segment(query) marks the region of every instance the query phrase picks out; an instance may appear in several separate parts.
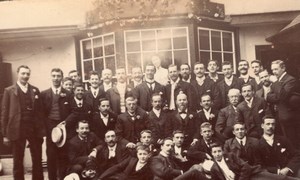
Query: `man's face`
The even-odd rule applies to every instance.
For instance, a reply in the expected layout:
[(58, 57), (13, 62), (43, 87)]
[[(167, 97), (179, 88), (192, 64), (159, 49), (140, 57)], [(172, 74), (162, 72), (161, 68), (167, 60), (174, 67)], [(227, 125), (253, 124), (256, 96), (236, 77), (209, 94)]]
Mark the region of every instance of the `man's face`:
[(142, 134), (140, 140), (140, 142), (144, 145), (145, 145), (149, 146), (151, 143), (152, 137), (150, 133), (146, 133), (146, 132)]
[(206, 110), (210, 109), (212, 105), (211, 97), (207, 95), (208, 96), (203, 96), (201, 99), (200, 105), (202, 105), (200, 106)]
[(108, 131), (105, 135), (105, 142), (106, 142), (108, 146), (113, 147), (116, 143), (116, 135), (114, 131)]
[(102, 73), (102, 79), (103, 81), (108, 83), (111, 82), (112, 78), (112, 72), (111, 71), (106, 69), (107, 70), (103, 70)]
[(175, 82), (175, 80), (176, 82), (179, 76), (178, 71), (176, 66), (172, 66), (174, 67), (170, 67), (168, 68), (169, 74), (169, 78), (173, 81)]
[(197, 76), (195, 77), (202, 78), (205, 74), (205, 68), (203, 64), (196, 64), (194, 67), (194, 74)]
[(254, 91), (253, 91), (251, 86), (249, 85), (242, 87), (242, 96), (243, 96), (245, 100), (250, 101), (254, 95)]
[(100, 79), (98, 75), (91, 75), (90, 78), (89, 83), (92, 85), (90, 86), (96, 89), (99, 87), (100, 83)]
[(52, 72), (51, 73), (51, 77), (53, 86), (55, 87), (59, 87), (61, 84), (62, 79), (63, 77), (61, 72), (58, 72), (54, 71)]
[(241, 61), (240, 63), (239, 61), (238, 69), (240, 73), (240, 74), (245, 75), (248, 73), (249, 66), (247, 62), (245, 61)]
[(80, 75), (79, 77), (78, 72), (73, 72), (69, 74), (69, 77), (75, 81), (73, 82), (79, 82), (80, 80)]
[(224, 65), (222, 66), (222, 70), (223, 72), (225, 77), (229, 79), (229, 77), (230, 79), (233, 73), (233, 70), (232, 65)]
[(83, 138), (87, 137), (88, 133), (90, 132), (89, 125), (90, 124), (86, 123), (79, 122), (78, 126), (76, 130), (76, 131), (81, 138)]
[(258, 74), (262, 69), (261, 65), (258, 63), (255, 62), (251, 64), (251, 68), (252, 68), (255, 75), (257, 76)]
[(228, 94), (230, 104), (234, 106), (237, 106), (238, 105), (240, 96), (237, 94), (230, 94), (229, 96)]
[(162, 100), (161, 96), (153, 96), (152, 99), (152, 105), (154, 109), (159, 110), (161, 109), (162, 101)]
[(68, 80), (69, 81), (65, 81), (62, 85), (63, 88), (71, 92), (72, 92), (73, 85), (72, 81)]
[(74, 96), (78, 99), (80, 100), (83, 99), (84, 89), (83, 87), (76, 87), (74, 90)]
[(138, 150), (137, 153), (137, 157), (141, 163), (146, 163), (148, 159), (149, 155), (149, 153), (147, 151), (143, 150)]
[(184, 64), (185, 65), (181, 65), (180, 68), (180, 73), (183, 79), (188, 79), (189, 78), (191, 73), (190, 69), (188, 65)]
[(217, 161), (221, 161), (223, 157), (223, 152), (222, 147), (213, 147), (211, 151), (212, 153), (213, 158)]
[(141, 68), (133, 68), (132, 71), (132, 76), (134, 80), (138, 82), (142, 80), (143, 76), (143, 74)]
[(281, 75), (285, 72), (285, 68), (280, 67), (280, 65), (278, 64), (272, 64), (271, 67), (271, 69), (274, 75), (279, 79)]
[(161, 61), (159, 57), (157, 56), (153, 56), (151, 60), (152, 60), (153, 65), (157, 68), (161, 66)]
[(126, 81), (126, 74), (125, 69), (118, 69), (117, 68), (116, 73), (117, 82), (121, 83), (125, 83)]
[(235, 124), (233, 128), (233, 133), (235, 136), (236, 137), (239, 139), (243, 139), (245, 137), (246, 133), (245, 125), (239, 124)]
[(268, 86), (267, 87), (271, 84), (270, 77), (269, 73), (267, 71), (263, 71), (259, 73), (259, 77), (264, 86)]
[(174, 133), (173, 140), (173, 141), (176, 147), (182, 147), (182, 145), (184, 141), (184, 134), (180, 133), (176, 133), (175, 135)]
[(187, 109), (188, 102), (187, 100), (187, 96), (184, 94), (180, 94), (177, 96), (176, 103), (176, 104), (179, 110), (182, 111)]
[(137, 101), (135, 100), (127, 100), (126, 103), (126, 107), (129, 113), (133, 114), (134, 113), (135, 113), (137, 106)]
[(155, 67), (153, 66), (146, 66), (145, 71), (145, 75), (147, 79), (152, 80), (154, 79), (155, 69)]
[(261, 126), (264, 132), (264, 134), (271, 135), (273, 135), (275, 131), (275, 119), (273, 119), (269, 118), (271, 119), (265, 119), (263, 124), (262, 122), (262, 126)]
[(168, 155), (170, 155), (171, 151), (172, 152), (174, 145), (173, 141), (171, 140), (165, 140), (164, 144), (161, 145), (161, 151)]
[(213, 132), (212, 128), (207, 127), (203, 127), (202, 129), (201, 127), (201, 136), (202, 136), (204, 140), (208, 141), (211, 140), (213, 133)]
[(28, 81), (30, 77), (30, 69), (24, 68), (20, 68), (18, 73), (17, 75), (18, 81), (22, 84), (27, 84)]
[(110, 110), (110, 104), (108, 100), (106, 101), (105, 99), (103, 102), (102, 100), (99, 106), (99, 110), (103, 115), (107, 115), (108, 113), (109, 108)]
[(218, 67), (216, 63), (217, 62), (211, 61), (208, 63), (208, 67), (207, 68), (210, 73), (216, 73), (218, 69)]

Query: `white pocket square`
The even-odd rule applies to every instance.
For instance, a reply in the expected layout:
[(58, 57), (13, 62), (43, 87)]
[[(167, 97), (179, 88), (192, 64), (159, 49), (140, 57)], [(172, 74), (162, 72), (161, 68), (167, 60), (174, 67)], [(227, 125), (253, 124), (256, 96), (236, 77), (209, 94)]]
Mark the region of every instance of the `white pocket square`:
[(64, 102), (64, 104), (68, 104), (68, 102)]
[(259, 114), (263, 112), (265, 110), (261, 109), (258, 111)]
[(286, 150), (286, 148), (281, 148), (281, 153), (285, 152)]

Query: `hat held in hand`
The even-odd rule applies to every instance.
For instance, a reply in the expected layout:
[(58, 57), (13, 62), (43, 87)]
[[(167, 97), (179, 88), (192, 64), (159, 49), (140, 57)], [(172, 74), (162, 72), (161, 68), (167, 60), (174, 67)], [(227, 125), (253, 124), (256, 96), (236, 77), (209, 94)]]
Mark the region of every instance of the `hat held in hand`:
[(66, 128), (64, 124), (59, 124), (61, 125), (58, 125), (52, 129), (51, 136), (52, 142), (56, 144), (58, 146), (56, 147), (61, 147), (65, 144), (66, 140)]

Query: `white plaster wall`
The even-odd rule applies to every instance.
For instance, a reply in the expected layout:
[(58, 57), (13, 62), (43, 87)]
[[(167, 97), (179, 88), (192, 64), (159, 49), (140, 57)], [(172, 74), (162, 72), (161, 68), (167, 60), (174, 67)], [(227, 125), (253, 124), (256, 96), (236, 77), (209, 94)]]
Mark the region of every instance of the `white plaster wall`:
[(23, 40), (13, 41), (0, 42), (0, 51), (3, 57), (3, 61), (7, 62), (12, 64), (12, 70), (14, 83), (16, 79), (16, 71), (17, 67), (23, 64), (27, 65), (32, 69), (31, 74), (30, 83), (36, 86), (41, 90), (43, 90), (50, 87), (51, 83), (50, 76), (50, 70), (55, 67), (61, 68), (66, 75), (71, 69), (76, 69), (75, 46), (73, 37), (58, 37), (56, 38), (43, 38)]

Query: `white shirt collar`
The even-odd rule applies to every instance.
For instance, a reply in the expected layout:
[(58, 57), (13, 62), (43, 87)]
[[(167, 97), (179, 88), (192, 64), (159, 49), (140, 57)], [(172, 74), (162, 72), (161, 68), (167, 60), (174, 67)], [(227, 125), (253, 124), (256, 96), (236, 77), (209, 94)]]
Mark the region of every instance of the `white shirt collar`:
[(203, 108), (204, 115), (206, 116), (207, 120), (211, 119), (209, 118), (211, 113), (211, 108), (210, 108), (207, 110)]
[(216, 75), (213, 77), (209, 72), (208, 76), (211, 77), (209, 78), (215, 81), (219, 80), (217, 79), (219, 78), (217, 72)]
[(158, 110), (154, 108), (152, 109), (154, 113), (155, 113), (157, 117), (159, 117), (161, 112), (161, 109)]
[(245, 100), (245, 101), (249, 107), (252, 107), (252, 103), (254, 98), (252, 97), (250, 100), (250, 101)]
[(78, 107), (79, 102), (80, 104), (81, 102), (81, 107), (83, 104), (83, 99), (80, 100), (75, 97), (74, 98), (74, 99)]
[(285, 71), (278, 79), (279, 82), (287, 73)]
[(190, 83), (191, 79), (191, 74), (187, 80), (186, 81), (183, 77), (182, 80), (182, 81)]
[(27, 83), (24, 85), (23, 85), (18, 81), (17, 80), (17, 84), (24, 93), (27, 93), (28, 89), (28, 83)]
[(181, 153), (182, 148), (181, 147), (177, 147), (175, 144), (174, 148), (175, 154), (176, 154), (180, 155)]
[(246, 136), (245, 136), (241, 139), (240, 139), (236, 137), (236, 139), (238, 142), (240, 144), (242, 140), (244, 147), (246, 143)]
[(224, 76), (225, 82), (227, 85), (231, 85), (233, 80), (233, 74), (229, 79), (225, 77)]
[(108, 83), (110, 84), (103, 83), (104, 90), (106, 91), (112, 87), (112, 82)]
[(196, 77), (196, 81), (199, 82), (197, 83), (202, 85), (205, 79), (205, 76), (200, 77), (202, 78)]
[(175, 82), (171, 80), (172, 81), (170, 81), (172, 85), (174, 85), (178, 84), (178, 83), (180, 80), (179, 76)]
[(243, 82), (247, 82), (249, 80), (250, 76), (249, 74), (243, 75), (241, 73), (240, 78), (241, 78), (245, 81)]
[(51, 88), (54, 94), (56, 94), (56, 90), (58, 90), (58, 94), (62, 93), (61, 92), (61, 86), (60, 86), (57, 88), (56, 89), (53, 85)]
[(265, 134), (263, 134), (263, 137), (270, 146), (272, 146), (274, 141), (274, 134), (270, 136)]
[(100, 111), (100, 116), (103, 120), (104, 119), (109, 117), (109, 113), (107, 116), (104, 116)]
[(109, 151), (116, 151), (116, 148), (117, 144), (116, 144), (112, 147), (108, 146)]

